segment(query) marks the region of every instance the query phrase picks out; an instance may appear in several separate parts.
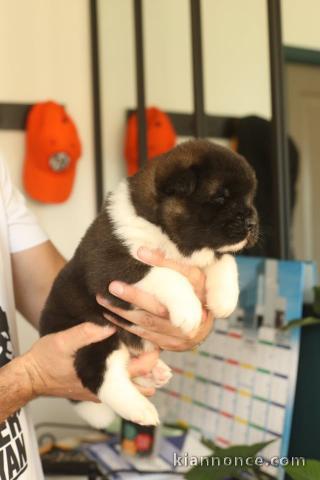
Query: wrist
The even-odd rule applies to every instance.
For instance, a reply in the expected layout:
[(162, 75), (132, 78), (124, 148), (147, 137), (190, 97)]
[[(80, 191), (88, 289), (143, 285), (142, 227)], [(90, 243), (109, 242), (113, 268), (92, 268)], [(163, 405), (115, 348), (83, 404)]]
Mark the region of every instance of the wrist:
[(32, 351), (27, 352), (27, 353), (20, 357), (21, 361), (21, 370), (24, 370), (24, 373), (28, 390), (30, 396), (30, 400), (34, 399), (43, 394), (44, 394), (45, 390), (44, 382), (39, 368), (32, 355)]
[(24, 357), (16, 357), (0, 369), (0, 424), (7, 418), (34, 398), (31, 382), (24, 365)]
[(25, 363), (24, 356), (16, 357), (3, 367), (1, 368), (1, 372), (8, 376), (7, 386), (14, 395), (14, 391), (19, 399), (19, 402), (23, 405), (27, 403), (35, 397), (33, 393), (32, 385), (29, 376), (27, 372)]

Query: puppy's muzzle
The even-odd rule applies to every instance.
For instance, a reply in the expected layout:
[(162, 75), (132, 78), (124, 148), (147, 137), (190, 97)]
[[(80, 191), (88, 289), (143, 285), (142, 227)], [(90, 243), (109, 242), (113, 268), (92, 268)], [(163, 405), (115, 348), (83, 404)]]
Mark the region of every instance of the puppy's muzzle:
[(247, 232), (247, 247), (249, 247), (253, 246), (256, 242), (258, 238), (259, 230), (259, 224), (257, 215), (254, 211), (254, 214), (250, 216), (245, 219), (245, 228)]
[(255, 230), (257, 226), (257, 222), (256, 218), (252, 217), (250, 217), (245, 219), (245, 227), (248, 233), (249, 233)]

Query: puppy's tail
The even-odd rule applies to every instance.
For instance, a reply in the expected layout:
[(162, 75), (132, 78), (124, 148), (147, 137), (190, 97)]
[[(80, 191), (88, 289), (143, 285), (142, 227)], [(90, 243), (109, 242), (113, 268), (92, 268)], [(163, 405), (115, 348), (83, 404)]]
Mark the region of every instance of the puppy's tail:
[(88, 401), (72, 403), (78, 415), (90, 425), (95, 428), (100, 429), (106, 428), (112, 423), (116, 416), (114, 412), (108, 405), (101, 403), (96, 403)]

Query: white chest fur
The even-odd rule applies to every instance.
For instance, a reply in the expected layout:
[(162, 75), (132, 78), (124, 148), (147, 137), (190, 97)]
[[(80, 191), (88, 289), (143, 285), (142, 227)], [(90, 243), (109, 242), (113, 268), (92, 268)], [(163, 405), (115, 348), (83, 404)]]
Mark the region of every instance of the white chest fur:
[(124, 242), (129, 249), (132, 256), (136, 258), (136, 253), (139, 247), (144, 246), (153, 249), (161, 249), (165, 254), (169, 258), (202, 268), (206, 267), (212, 263), (215, 257), (214, 252), (207, 247), (195, 252), (191, 256), (186, 257), (181, 254), (176, 246), (164, 232), (157, 226), (137, 215), (131, 201), (128, 187), (127, 180), (123, 180), (116, 190), (111, 196), (108, 211), (112, 220), (117, 235)]

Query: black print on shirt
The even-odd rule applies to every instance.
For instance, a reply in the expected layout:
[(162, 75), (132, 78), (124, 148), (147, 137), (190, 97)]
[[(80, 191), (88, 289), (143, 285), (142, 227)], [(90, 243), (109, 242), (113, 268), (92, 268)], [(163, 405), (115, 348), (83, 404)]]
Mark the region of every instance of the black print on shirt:
[(0, 367), (7, 363), (11, 360), (13, 356), (12, 347), (9, 334), (9, 329), (6, 315), (4, 311), (0, 308)]
[(0, 424), (0, 480), (14, 480), (19, 478), (26, 469), (28, 465), (24, 439), (19, 417), (21, 412), (17, 412), (8, 418), (7, 421)]
[[(27, 468), (28, 464), (24, 439), (20, 421), (20, 411), (19, 411), (12, 415), (4, 422), (0, 424), (0, 480), (17, 480)], [(13, 356), (12, 347), (9, 334), (9, 329), (6, 314), (0, 307), (0, 367), (3, 366), (11, 360)]]

